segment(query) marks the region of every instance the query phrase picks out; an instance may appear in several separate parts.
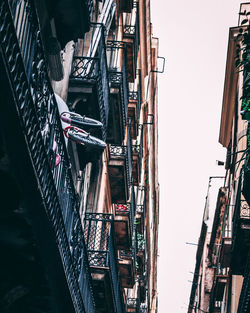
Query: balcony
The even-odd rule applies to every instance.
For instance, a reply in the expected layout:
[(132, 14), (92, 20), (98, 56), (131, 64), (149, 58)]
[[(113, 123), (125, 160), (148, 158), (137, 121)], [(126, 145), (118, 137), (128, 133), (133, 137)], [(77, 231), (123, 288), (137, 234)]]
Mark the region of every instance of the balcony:
[(135, 278), (136, 258), (136, 249), (135, 251), (136, 245), (137, 244), (133, 243), (131, 248), (127, 250), (118, 250), (118, 262), (120, 274), (122, 288), (133, 288), (135, 282)]
[(133, 82), (136, 76), (137, 61), (140, 41), (139, 43), (139, 3), (135, 3), (135, 4), (131, 12), (132, 13), (128, 13), (124, 14), (123, 19), (123, 40), (126, 44), (127, 50), (127, 54), (128, 74), (128, 78), (129, 82)]
[(222, 267), (223, 268), (228, 267), (230, 266), (231, 254), (232, 238), (230, 237), (223, 237), (222, 241), (221, 252), (220, 259), (220, 263)]
[(142, 276), (146, 269), (146, 242), (143, 234), (137, 233), (137, 275)]
[(91, 24), (90, 31), (86, 34), (83, 41), (79, 41), (75, 48), (75, 56), (74, 54), (70, 78), (69, 87), (68, 102), (71, 110), (82, 115), (85, 115), (101, 121), (103, 125), (100, 135), (98, 132), (92, 133), (94, 136), (101, 137), (106, 142), (109, 108), (109, 93), (108, 74), (103, 26), (99, 24)]
[(116, 144), (120, 145), (125, 137), (125, 132), (127, 119), (128, 107), (128, 72), (127, 67), (126, 46), (124, 42), (118, 41), (108, 41), (106, 46), (107, 56), (108, 72), (110, 87), (110, 104), (109, 125), (108, 132), (107, 141), (112, 144)]
[(223, 300), (224, 292), (226, 285), (228, 282), (228, 275), (216, 275), (215, 281), (214, 296), (216, 301), (221, 301)]
[(121, 220), (116, 217), (115, 219), (116, 241), (118, 249), (118, 260), (119, 268), (121, 276), (121, 281), (122, 287), (127, 288), (133, 288), (135, 281), (135, 274), (137, 254), (137, 236), (136, 229), (134, 221), (135, 217), (135, 201), (134, 188), (132, 185), (131, 192), (130, 201), (127, 205), (127, 208), (129, 208), (128, 217), (130, 218), (126, 221), (130, 223), (126, 224), (128, 233), (125, 232), (121, 232)]
[(138, 186), (140, 181), (140, 177), (142, 164), (143, 154), (143, 125), (139, 125), (139, 139), (137, 142), (137, 144), (132, 146), (133, 156), (133, 166), (132, 175), (134, 182), (135, 185)]
[(140, 302), (138, 298), (127, 298), (126, 305), (127, 303), (127, 313), (140, 313)]
[(132, 139), (136, 139), (138, 134), (138, 121), (140, 120), (141, 100), (141, 77), (140, 70), (138, 70), (137, 73), (138, 80), (133, 83), (129, 83), (129, 97), (128, 112), (128, 116), (131, 120), (131, 133)]
[(135, 201), (134, 188), (132, 184), (131, 188), (130, 201), (125, 204), (114, 204), (115, 212), (114, 223), (114, 227), (116, 236), (115, 242), (118, 249), (128, 249), (131, 247), (134, 228), (135, 212)]
[(146, 303), (142, 303), (144, 304), (141, 304), (139, 313), (140, 312), (141, 313), (148, 313), (148, 308)]
[(85, 213), (85, 228), (84, 232), (85, 240), (87, 246), (88, 256), (93, 282), (96, 307), (98, 312), (112, 313), (125, 313), (124, 305), (117, 263), (117, 253), (114, 242), (115, 236), (113, 228), (113, 214), (97, 213)]
[[(141, 277), (140, 275), (139, 282), (139, 294), (140, 300), (141, 302), (145, 302), (147, 297), (148, 281), (148, 276), (146, 271)], [(145, 266), (146, 268), (146, 265)]]
[[(242, 185), (242, 174), (239, 179), (234, 213), (233, 218), (233, 225), (232, 242), (231, 265), (232, 270), (233, 274), (243, 275), (247, 259), (247, 254), (248, 248), (250, 244), (250, 209), (247, 201), (245, 200), (244, 195), (248, 196), (247, 195), (246, 190), (247, 187), (245, 178)], [(241, 189), (243, 184), (243, 190)]]
[(112, 203), (124, 204), (128, 201), (129, 197), (129, 192), (130, 184), (132, 176), (132, 147), (130, 134), (130, 130), (128, 127), (127, 138), (127, 145), (117, 146), (119, 145), (109, 145), (109, 154), (108, 167), (110, 186), (111, 193)]
[[(39, 220), (39, 226), (36, 230), (37, 234), (37, 242), (44, 260), (51, 260), (44, 263), (48, 270), (48, 278), (51, 286), (57, 285), (57, 291), (51, 290), (56, 306), (59, 302), (60, 306), (67, 302), (66, 298), (72, 299), (63, 308), (69, 312), (95, 312), (95, 307), (92, 292), (92, 288), (87, 256), (79, 212), (79, 201), (71, 174), (69, 161), (56, 100), (48, 76), (41, 38), (35, 8), (32, 1), (19, 2), (23, 7), (24, 14), (19, 15), (13, 6), (6, 0), (1, 2), (0, 9), (0, 19), (2, 23), (0, 33), (1, 53), (0, 58), (7, 60), (3, 71), (8, 77), (6, 84), (10, 90), (11, 98), (8, 108), (13, 113), (8, 116), (9, 121), (14, 120), (9, 136), (15, 135), (10, 142), (16, 141), (15, 145), (11, 144), (11, 153), (23, 160), (22, 164), (16, 160), (15, 166), (20, 174), (22, 184), (25, 191), (23, 201), (32, 206), (31, 217), (33, 225)], [(24, 34), (18, 33), (18, 26), (22, 21), (28, 30)], [(58, 263), (56, 267), (50, 268), (54, 261)]]
[(213, 308), (213, 312), (216, 313), (220, 313), (222, 308), (222, 301), (215, 301), (214, 307)]

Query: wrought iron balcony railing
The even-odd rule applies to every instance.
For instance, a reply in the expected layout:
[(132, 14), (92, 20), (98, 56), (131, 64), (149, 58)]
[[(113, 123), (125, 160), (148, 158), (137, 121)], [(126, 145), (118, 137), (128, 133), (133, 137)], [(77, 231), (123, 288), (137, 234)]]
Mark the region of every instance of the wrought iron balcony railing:
[(132, 176), (132, 148), (131, 131), (131, 127), (129, 123), (127, 138), (127, 145), (121, 145), (123, 146), (117, 145), (109, 145), (109, 158), (112, 159), (121, 159), (125, 161), (126, 181), (127, 186), (126, 189), (126, 193), (128, 197)]
[(140, 204), (136, 205), (136, 212), (139, 214), (144, 214), (145, 209), (145, 205), (143, 204)]
[(89, 262), (91, 267), (108, 268), (110, 271), (112, 283), (112, 293), (114, 296), (114, 304), (118, 313), (124, 313), (124, 305), (121, 288), (117, 262), (117, 252), (114, 243), (113, 218), (113, 214), (97, 213), (85, 213), (85, 239), (87, 247)]
[(140, 307), (140, 313), (148, 313), (148, 309), (147, 304), (141, 304)]
[[(124, 14), (124, 19), (123, 24), (124, 22), (123, 30), (123, 34), (124, 42), (125, 40), (129, 46), (130, 44), (131, 50), (131, 54), (128, 56), (133, 58), (133, 70), (134, 74), (130, 73), (133, 77), (135, 74), (137, 64), (137, 60), (140, 42), (139, 33), (139, 5), (137, 2), (130, 13), (128, 13)], [(130, 79), (131, 82), (134, 79)]]
[(138, 298), (127, 298), (126, 304), (127, 306), (127, 312), (139, 313), (140, 311), (140, 302)]
[[(90, 40), (91, 44), (95, 43), (86, 50), (83, 47), (82, 51), (77, 51), (76, 55), (77, 54), (81, 54), (73, 56), (72, 70), (71, 68), (70, 80), (77, 83), (95, 84), (97, 87), (97, 93), (100, 116), (100, 119), (103, 125), (102, 134), (103, 140), (106, 140), (109, 109), (109, 91), (108, 74), (106, 54), (104, 33), (104, 29), (102, 25), (98, 24), (92, 24), (91, 29), (91, 36)], [(91, 56), (94, 54), (96, 56)]]
[(137, 71), (136, 75), (138, 80), (137, 83), (135, 82), (129, 84), (129, 101), (136, 101), (137, 113), (137, 119), (141, 118), (140, 117), (141, 103), (141, 70), (137, 69)]
[(132, 243), (129, 249), (123, 250), (119, 250), (119, 267), (120, 269), (122, 286), (126, 288), (131, 288), (134, 286), (135, 280), (136, 269), (137, 261), (137, 236), (135, 224), (133, 226)]
[(137, 144), (132, 146), (133, 156), (133, 177), (135, 184), (135, 185), (139, 185), (140, 178), (142, 165), (143, 155), (143, 125), (140, 124), (138, 128), (139, 128), (139, 136), (138, 134), (139, 139), (139, 141), (137, 137)]
[[(16, 108), (35, 174), (39, 183), (39, 187), (48, 218), (53, 226), (54, 232), (72, 299), (77, 313), (94, 312), (94, 304), (86, 250), (84, 243), (80, 217), (78, 212), (79, 202), (75, 189), (70, 169), (70, 164), (66, 147), (56, 100), (48, 77), (42, 43), (35, 9), (33, 1), (21, 1), (23, 8), (19, 13), (15, 10), (11, 12), (10, 2), (3, 0), (0, 5), (0, 17), (1, 23), (0, 32), (1, 54), (6, 61), (5, 66), (10, 79), (10, 83), (16, 103)], [(61, 161), (56, 166), (56, 157), (59, 157)]]
[(128, 90), (129, 92), (128, 83), (128, 71), (127, 66), (126, 47), (125, 43), (120, 41), (107, 41), (106, 49), (107, 51), (107, 60), (109, 75), (109, 80), (111, 88), (117, 88), (119, 89), (121, 105), (123, 132), (125, 132), (128, 108)]

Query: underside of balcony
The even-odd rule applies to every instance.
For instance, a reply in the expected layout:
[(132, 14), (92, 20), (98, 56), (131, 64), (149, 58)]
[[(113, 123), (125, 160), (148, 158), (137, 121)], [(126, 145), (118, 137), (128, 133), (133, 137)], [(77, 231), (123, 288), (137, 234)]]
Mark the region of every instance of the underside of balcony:
[(131, 243), (131, 233), (130, 229), (131, 229), (129, 213), (128, 210), (122, 210), (124, 211), (119, 210), (119, 207), (127, 207), (127, 205), (118, 204), (114, 206), (116, 207), (115, 211), (114, 223), (115, 239), (116, 245), (118, 249), (125, 249), (130, 247)]
[(116, 312), (114, 306), (111, 289), (112, 287), (112, 281), (110, 276), (110, 272), (109, 268), (105, 268), (91, 267), (91, 274), (93, 282), (93, 290), (96, 307), (96, 313), (114, 313)]
[(125, 251), (119, 250), (118, 253), (118, 263), (120, 274), (121, 284), (123, 288), (133, 288), (133, 286), (135, 282), (135, 268), (134, 259), (131, 251)]
[(214, 288), (215, 296), (215, 300), (217, 301), (221, 301), (223, 300), (224, 292), (226, 285), (228, 281), (228, 276), (226, 275), (216, 275), (215, 290)]
[(136, 139), (137, 135), (138, 135), (137, 114), (137, 100), (131, 100), (130, 98), (128, 108), (128, 117), (131, 121), (131, 135), (132, 139)]
[(138, 186), (140, 181), (140, 169), (141, 171), (140, 162), (140, 146), (136, 146), (136, 145), (132, 147), (133, 155), (132, 173), (134, 184), (136, 186)]
[(231, 256), (232, 238), (230, 237), (224, 237), (222, 241), (221, 253), (220, 260), (221, 265), (223, 268), (231, 266), (230, 265)]
[(116, 146), (110, 145), (109, 148), (109, 158), (108, 167), (110, 186), (111, 193), (112, 203), (121, 203), (125, 204), (128, 198), (127, 178), (126, 163), (126, 146)]
[(136, 51), (135, 42), (134, 38), (129, 37), (125, 36), (127, 37), (123, 37), (123, 41), (126, 43), (127, 59), (128, 78), (129, 83), (130, 82), (133, 82), (136, 76), (136, 66), (137, 64), (135, 63), (137, 59), (136, 53), (139, 51)]
[(107, 142), (113, 144), (122, 144), (122, 142), (124, 138), (125, 124), (121, 100), (120, 91), (118, 88), (113, 88), (111, 89), (110, 98), (110, 103), (109, 114), (108, 123), (107, 138)]

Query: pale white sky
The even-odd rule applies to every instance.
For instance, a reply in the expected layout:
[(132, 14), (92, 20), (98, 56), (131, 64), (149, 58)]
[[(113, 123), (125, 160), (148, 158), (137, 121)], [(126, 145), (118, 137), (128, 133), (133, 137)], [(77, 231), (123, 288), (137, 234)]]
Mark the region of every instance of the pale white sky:
[(225, 151), (218, 142), (221, 109), (223, 90), (229, 27), (237, 26), (239, 9), (241, 1), (235, 0), (181, 0), (177, 1), (163, 0), (151, 1), (151, 17), (154, 35), (160, 39), (160, 48), (159, 55), (166, 57), (166, 65), (165, 74), (159, 74), (159, 164), (160, 186), (160, 244), (158, 273), (159, 303), (159, 313), (180, 313), (187, 312), (191, 287), (192, 275), (195, 265), (196, 246), (186, 245), (185, 242), (197, 243), (199, 236), (207, 189), (209, 176), (224, 175), (224, 168), (216, 166), (216, 160), (225, 160)]

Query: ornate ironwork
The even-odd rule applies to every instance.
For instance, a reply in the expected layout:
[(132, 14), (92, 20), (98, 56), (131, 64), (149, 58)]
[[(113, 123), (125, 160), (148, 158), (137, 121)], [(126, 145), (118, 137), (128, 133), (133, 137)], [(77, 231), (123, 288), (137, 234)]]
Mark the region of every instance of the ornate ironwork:
[[(14, 4), (10, 7), (7, 0), (3, 0), (0, 5), (0, 18), (1, 22), (0, 33), (1, 54), (5, 64), (14, 98), (17, 112), (37, 180), (47, 215), (53, 226), (72, 299), (76, 312), (95, 312), (86, 249), (84, 243), (80, 219), (78, 211), (79, 203), (71, 174), (69, 161), (56, 100), (47, 74), (41, 38), (35, 9), (32, 1), (27, 0), (14, 3), (25, 6), (25, 14), (20, 16), (14, 8)], [(28, 33), (27, 37), (19, 34), (15, 28), (15, 23), (20, 26), (19, 21), (25, 28)], [(61, 161), (57, 166), (55, 162), (56, 154), (60, 155)], [(31, 48), (25, 49), (32, 37)], [(17, 20), (21, 18), (22, 22)]]
[(132, 149), (133, 153), (138, 153), (139, 155), (140, 149), (140, 145), (132, 145)]
[(240, 214), (240, 218), (246, 219), (250, 219), (250, 208), (247, 202), (248, 201), (243, 200), (241, 201)]
[(104, 33), (104, 29), (102, 25), (96, 24), (92, 26), (92, 30), (98, 28), (98, 35), (100, 39), (98, 43), (96, 57), (80, 56), (73, 56), (72, 68), (70, 76), (70, 79), (76, 81), (85, 83), (89, 83), (94, 82), (97, 87), (98, 100), (100, 113), (100, 119), (103, 125), (102, 130), (102, 136), (104, 141), (106, 141), (107, 132), (107, 128), (109, 109), (109, 83), (107, 63), (106, 54)]
[(126, 176), (127, 186), (127, 195), (130, 187), (132, 175), (132, 144), (130, 132), (131, 124), (129, 127), (127, 140), (127, 144), (126, 146), (122, 145), (123, 146), (117, 145), (109, 145), (109, 153), (111, 157), (122, 158), (124, 159), (125, 163)]
[(109, 71), (109, 80), (113, 87), (117, 86), (118, 88), (122, 82), (123, 76), (122, 78), (122, 73), (120, 72), (113, 71)]
[(148, 309), (147, 304), (141, 304), (140, 309), (140, 313), (148, 313)]
[(128, 83), (128, 72), (127, 63), (126, 44), (121, 41), (107, 41), (106, 49), (107, 51), (107, 61), (109, 73), (110, 88), (119, 88), (120, 99), (121, 105), (122, 118), (123, 132), (125, 135), (126, 122), (127, 118), (128, 106), (128, 94), (129, 90)]
[(144, 213), (144, 204), (140, 205), (137, 205), (136, 208), (136, 212), (140, 214)]
[(138, 92), (136, 91), (129, 91), (129, 100), (132, 100), (137, 101), (138, 99)]
[(124, 25), (124, 27), (123, 31), (125, 35), (135, 35), (136, 31), (136, 26), (126, 25)]
[(89, 260), (90, 265), (94, 267), (106, 267), (110, 269), (112, 284), (115, 306), (118, 313), (124, 313), (124, 305), (121, 288), (120, 281), (117, 264), (117, 252), (115, 248), (114, 242), (113, 219), (113, 214), (89, 213), (85, 213), (85, 239), (87, 247)]
[(137, 309), (139, 303), (139, 299), (137, 298), (127, 298), (127, 306), (128, 308), (132, 308)]
[(122, 49), (126, 48), (126, 43), (125, 43), (121, 41), (107, 41), (106, 46), (108, 51), (109, 50), (113, 48), (114, 49)]
[(92, 80), (90, 79), (96, 80), (99, 74), (99, 58), (94, 58), (78, 56), (74, 56), (73, 60), (71, 73), (70, 78), (73, 79), (77, 79), (85, 81), (86, 80), (87, 81)]
[(115, 210), (116, 214), (121, 215), (128, 215), (130, 211), (130, 203), (126, 203), (128, 204), (115, 204)]
[(121, 145), (123, 146), (115, 145), (109, 145), (109, 151), (110, 155), (114, 156), (125, 157), (126, 155), (127, 150), (127, 146)]

